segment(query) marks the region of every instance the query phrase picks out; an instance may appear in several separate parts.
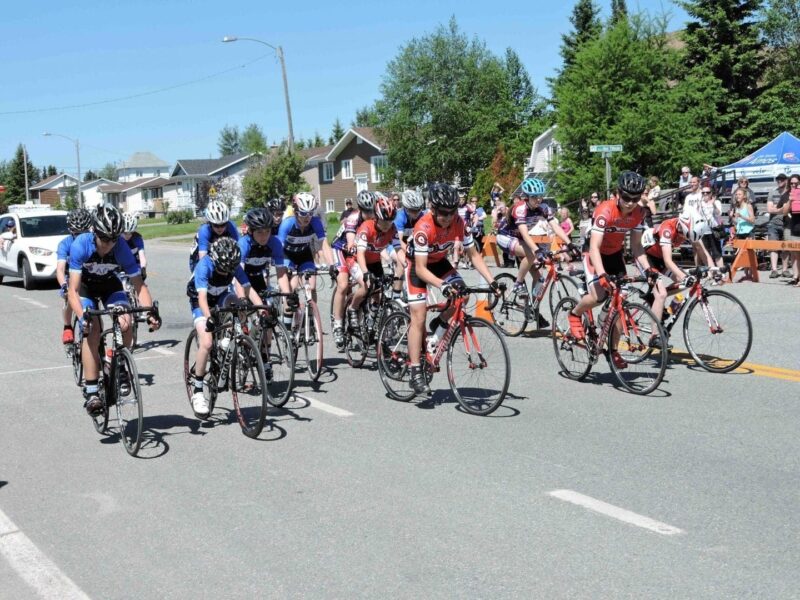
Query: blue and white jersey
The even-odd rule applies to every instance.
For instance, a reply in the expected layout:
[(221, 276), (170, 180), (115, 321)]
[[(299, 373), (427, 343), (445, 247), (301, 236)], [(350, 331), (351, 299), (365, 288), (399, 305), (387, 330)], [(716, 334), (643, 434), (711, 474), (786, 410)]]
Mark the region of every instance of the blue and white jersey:
[(56, 251), (57, 257), (57, 262), (68, 262), (70, 255), (70, 249), (71, 245), (77, 236), (72, 235), (70, 234), (63, 239), (59, 244)]
[(194, 242), (190, 256), (190, 270), (194, 270), (198, 260), (200, 251), (208, 253), (211, 244), (217, 239), (221, 237), (230, 237), (237, 241), (240, 239), (239, 233), (234, 223), (228, 220), (225, 230), (220, 234), (216, 233), (210, 223), (205, 223), (201, 225), (195, 237)]
[(192, 277), (187, 285), (187, 295), (191, 298), (197, 298), (200, 291), (205, 291), (209, 297), (217, 298), (231, 291), (231, 285), (234, 278), (243, 286), (249, 286), (250, 282), (241, 265), (237, 266), (236, 270), (232, 273), (228, 273), (224, 274), (216, 271), (213, 261), (210, 256), (206, 255), (198, 262)]
[(268, 274), (271, 265), (282, 266), (284, 261), (283, 247), (277, 237), (271, 235), (266, 244), (262, 246), (258, 244), (252, 236), (248, 234), (242, 237), (238, 243), (242, 257), (242, 265), (246, 274), (250, 277), (266, 272)]
[(277, 237), (282, 244), (284, 256), (295, 263), (301, 263), (313, 257), (314, 239), (325, 240), (325, 231), (321, 219), (315, 215), (311, 220), (310, 224), (305, 230), (301, 230), (295, 216), (285, 218), (280, 225)]
[(137, 264), (141, 264), (139, 253), (140, 251), (144, 251), (144, 244), (143, 237), (137, 232), (133, 232), (133, 233), (130, 239), (125, 241), (126, 242), (132, 253), (137, 263)]
[(80, 273), (83, 285), (103, 284), (111, 281), (116, 278), (116, 272), (122, 269), (129, 277), (140, 276), (140, 270), (126, 242), (119, 238), (111, 251), (102, 257), (98, 253), (95, 242), (95, 233), (87, 232), (76, 237), (70, 247), (69, 254), (69, 269), (71, 273)]
[(412, 234), (414, 226), (419, 219), (428, 211), (426, 210), (421, 210), (417, 216), (417, 217), (412, 220), (405, 208), (401, 208), (397, 213), (394, 223), (398, 233), (402, 235), (403, 239), (407, 240)]

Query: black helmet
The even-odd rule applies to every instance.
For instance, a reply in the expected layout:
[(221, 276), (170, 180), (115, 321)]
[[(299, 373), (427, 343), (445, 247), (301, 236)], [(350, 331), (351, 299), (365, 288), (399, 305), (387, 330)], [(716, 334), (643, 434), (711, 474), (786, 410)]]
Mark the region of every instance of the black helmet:
[(262, 229), (271, 229), (274, 224), (274, 219), (271, 212), (266, 208), (254, 208), (247, 212), (244, 218), (244, 221), (250, 231)]
[(286, 206), (286, 204), (284, 200), (280, 198), (274, 198), (266, 201), (266, 207), (273, 213), (284, 213)]
[(628, 196), (640, 196), (644, 191), (646, 187), (646, 182), (644, 178), (636, 172), (630, 171), (623, 171), (618, 178), (618, 188), (620, 192)]
[(88, 231), (93, 222), (91, 213), (87, 210), (83, 208), (78, 208), (69, 212), (66, 218), (67, 226), (71, 233), (75, 234)]
[(93, 222), (94, 233), (107, 238), (118, 238), (121, 234), (124, 228), (124, 218), (117, 208), (110, 204), (106, 203), (98, 206), (94, 215)]
[(214, 263), (218, 271), (225, 273), (232, 273), (241, 262), (241, 251), (236, 241), (229, 237), (222, 237), (213, 242), (209, 250), (209, 255)]
[(434, 183), (428, 186), (427, 190), (428, 194), (428, 198), (434, 208), (439, 208), (452, 209), (459, 207), (459, 199), (457, 191), (452, 187), (446, 184)]

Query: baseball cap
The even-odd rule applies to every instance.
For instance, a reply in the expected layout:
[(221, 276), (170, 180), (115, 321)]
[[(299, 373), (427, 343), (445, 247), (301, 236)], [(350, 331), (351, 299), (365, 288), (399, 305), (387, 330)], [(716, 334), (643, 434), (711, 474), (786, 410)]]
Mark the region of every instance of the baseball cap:
[(775, 180), (787, 180), (788, 178), (788, 176), (784, 173), (779, 173), (775, 178)]

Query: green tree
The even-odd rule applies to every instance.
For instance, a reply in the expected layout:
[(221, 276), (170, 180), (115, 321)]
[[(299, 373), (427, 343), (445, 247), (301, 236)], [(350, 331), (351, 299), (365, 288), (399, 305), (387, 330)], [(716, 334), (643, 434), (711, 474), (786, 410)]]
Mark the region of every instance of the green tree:
[(345, 134), (343, 127), (339, 118), (337, 117), (335, 121), (330, 135), (328, 140), (328, 144), (332, 145), (336, 144), (341, 137)]
[(563, 62), (561, 72), (567, 70), (573, 63), (577, 52), (583, 44), (598, 37), (602, 31), (602, 24), (599, 17), (600, 9), (593, 0), (578, 0), (569, 19), (573, 29), (569, 34), (562, 34), (562, 41), (560, 52)]
[[(367, 105), (357, 110), (355, 117), (351, 123), (351, 126), (358, 127), (376, 127), (379, 123), (379, 116), (376, 107)], [(345, 134), (343, 130), (341, 134)]]
[(312, 148), (313, 147), (322, 147), (326, 145), (324, 140), (321, 136), (319, 132), (320, 131), (315, 131)]
[(498, 143), (514, 124), (514, 106), (507, 83), (507, 73), (503, 62), (491, 53), (480, 40), (466, 38), (453, 17), (447, 26), (441, 26), (433, 33), (410, 41), (388, 65), (381, 86), (382, 97), (377, 104), (379, 137), (388, 148), (388, 160), (394, 169), (398, 169), (408, 186), (434, 180), (452, 181), (459, 174), (463, 183), (470, 183), (469, 178), (491, 160)]
[(84, 175), (83, 181), (85, 182), (89, 182), (97, 179), (100, 177), (90, 169), (89, 168)]
[[(4, 200), (6, 204), (24, 203), (26, 199), (25, 186), (25, 154), (22, 144), (19, 144), (14, 157), (8, 164), (6, 179), (3, 183), (7, 188)], [(29, 185), (38, 181), (39, 171), (32, 164), (28, 155), (27, 165), (28, 171), (28, 181)]]
[(243, 191), (246, 209), (257, 206), (263, 206), (265, 201), (271, 198), (282, 196), (292, 195), (308, 187), (302, 176), (305, 163), (304, 157), (298, 152), (290, 153), (287, 146), (283, 144), (265, 160), (250, 168), (243, 182)]
[(626, 19), (628, 15), (626, 0), (612, 0), (611, 5), (611, 25), (616, 24), (618, 21)]
[(218, 149), (221, 157), (240, 153), (242, 152), (242, 143), (240, 133), (238, 127), (226, 125), (220, 132), (218, 142)]
[(266, 154), (268, 147), (267, 140), (261, 128), (255, 123), (252, 123), (245, 128), (240, 137), (240, 151), (247, 153), (257, 153)]
[(773, 83), (781, 81), (790, 81), (797, 82), (800, 78), (800, 0), (767, 0), (767, 4), (763, 7), (760, 17), (762, 24), (763, 43), (771, 50), (767, 55), (769, 66), (768, 77)]
[(113, 163), (109, 162), (99, 171), (98, 176), (111, 181), (117, 181), (117, 171), (116, 167)]

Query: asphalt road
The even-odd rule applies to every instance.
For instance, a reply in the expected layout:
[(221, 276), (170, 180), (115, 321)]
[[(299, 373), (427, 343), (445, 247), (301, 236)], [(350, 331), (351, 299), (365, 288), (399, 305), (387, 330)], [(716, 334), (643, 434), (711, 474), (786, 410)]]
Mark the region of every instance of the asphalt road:
[[(93, 430), (60, 345), (59, 299), (53, 287), (27, 292), (10, 279), (0, 289), (0, 598), (69, 597), (113, 598), (392, 597), (439, 598), (512, 597), (577, 598), (797, 598), (800, 530), (800, 337), (798, 289), (776, 284), (738, 284), (729, 288), (747, 303), (756, 332), (753, 348), (744, 372), (716, 376), (678, 362), (671, 364), (661, 390), (650, 397), (636, 397), (616, 389), (602, 360), (585, 383), (560, 377), (549, 338), (509, 339), (513, 379), (505, 405), (487, 419), (466, 415), (452, 402), (401, 403), (386, 399), (376, 371), (351, 369), (328, 343), (329, 368), (316, 386), (298, 372), (298, 397), (283, 410), (275, 410), (259, 441), (243, 437), (230, 406), (219, 405), (210, 423), (193, 418), (182, 383), (182, 349), (191, 324), (184, 288), (188, 273), (186, 244), (149, 243), (150, 286), (161, 305), (166, 326), (156, 334), (146, 334), (136, 357), (142, 380), (147, 431), (140, 459), (128, 457), (115, 435), (99, 436)], [(445, 388), (447, 379), (439, 373), (432, 385)]]

